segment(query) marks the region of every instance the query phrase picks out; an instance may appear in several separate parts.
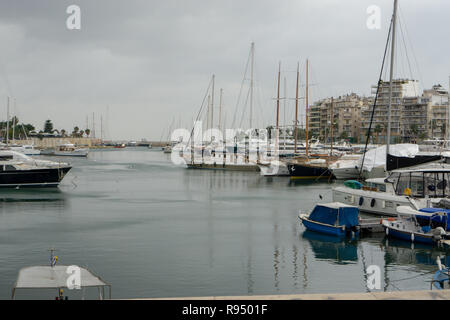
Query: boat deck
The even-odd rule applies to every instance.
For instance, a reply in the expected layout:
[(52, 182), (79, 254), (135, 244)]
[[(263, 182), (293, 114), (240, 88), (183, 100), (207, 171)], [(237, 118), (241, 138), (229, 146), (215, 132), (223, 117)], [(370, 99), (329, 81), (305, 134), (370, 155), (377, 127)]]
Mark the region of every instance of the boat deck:
[(363, 218), (365, 219), (361, 219), (360, 224), (359, 223), (361, 233), (380, 233), (384, 232), (384, 228), (380, 222), (380, 218)]

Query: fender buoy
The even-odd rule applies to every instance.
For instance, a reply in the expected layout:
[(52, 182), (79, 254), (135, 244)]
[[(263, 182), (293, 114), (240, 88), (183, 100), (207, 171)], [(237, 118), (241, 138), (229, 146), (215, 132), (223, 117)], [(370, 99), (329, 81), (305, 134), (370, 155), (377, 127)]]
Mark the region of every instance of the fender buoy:
[(364, 202), (364, 198), (362, 197), (360, 197), (359, 202), (359, 204), (361, 207)]
[(411, 189), (407, 187), (407, 188), (404, 189), (404, 194), (407, 196), (411, 196), (412, 192), (412, 190)]
[(371, 207), (374, 207), (376, 202), (375, 198), (374, 200), (373, 198), (371, 201), (371, 205), (370, 203)]
[(389, 235), (389, 228), (386, 228), (386, 235)]
[(414, 235), (412, 232), (411, 237), (411, 241), (414, 242)]

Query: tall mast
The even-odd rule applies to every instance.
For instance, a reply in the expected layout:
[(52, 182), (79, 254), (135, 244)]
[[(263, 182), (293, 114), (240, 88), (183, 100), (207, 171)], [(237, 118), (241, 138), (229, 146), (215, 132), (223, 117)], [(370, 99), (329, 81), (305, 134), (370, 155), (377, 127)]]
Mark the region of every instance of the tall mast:
[[(449, 75), (449, 79), (448, 96), (448, 100), (447, 117), (447, 122), (446, 126), (447, 130), (446, 129), (447, 136), (447, 140), (450, 140), (450, 77)], [(449, 142), (450, 141), (447, 141), (447, 145)]]
[(276, 148), (276, 152), (278, 152), (278, 144), (279, 126), (279, 116), (280, 98), (280, 85), (281, 67), (281, 62), (279, 62), (278, 80), (277, 91), (277, 105), (276, 124), (276, 131), (275, 135), (276, 139), (275, 148)]
[(309, 157), (309, 133), (308, 135), (309, 127), (309, 105), (308, 107), (309, 101), (309, 84), (308, 80), (309, 72), (309, 61), (307, 58), (306, 63), (306, 113), (305, 117), (306, 127), (306, 156)]
[(334, 99), (332, 96), (331, 101), (331, 141), (330, 156), (332, 156), (333, 148), (333, 142), (334, 118)]
[(215, 84), (215, 76), (213, 73), (212, 78), (212, 83), (211, 106), (211, 123), (210, 121), (211, 128), (214, 128), (214, 102)]
[(287, 128), (286, 123), (286, 108), (287, 92), (286, 77), (284, 77), (284, 89), (283, 114), (283, 150), (287, 149), (286, 148), (286, 132)]
[(10, 144), (9, 143), (9, 110), (10, 98), (8, 95), (7, 100), (7, 116), (6, 133), (6, 145)]
[(396, 25), (397, 8), (398, 6), (398, 1), (394, 0), (394, 7), (392, 23), (392, 31), (391, 56), (390, 73), (389, 94), (388, 117), (387, 133), (386, 150), (386, 169), (387, 167), (387, 161), (390, 149), (391, 126), (391, 109), (392, 105), (393, 87), (393, 74), (394, 70), (395, 48)]
[[(12, 136), (13, 144), (15, 144), (15, 127), (16, 125), (15, 120), (16, 122), (16, 118), (17, 117), (13, 116), (12, 121)], [(14, 97), (14, 105), (13, 112), (16, 112), (16, 100)]]
[(252, 41), (251, 46), (251, 64), (250, 68), (251, 72), (250, 83), (250, 117), (249, 121), (250, 129), (252, 128), (252, 123), (253, 103), (253, 97), (254, 77), (254, 44)]
[(222, 116), (222, 104), (223, 94), (223, 90), (221, 87), (220, 91), (219, 104), (219, 112), (218, 127), (219, 131), (220, 131), (222, 127), (221, 128)]
[(294, 149), (294, 154), (298, 153), (297, 152), (297, 135), (298, 117), (298, 102), (299, 96), (298, 98), (299, 90), (299, 62), (297, 65), (297, 72), (296, 91), (296, 98), (295, 109), (296, 107), (295, 114), (295, 120), (294, 137), (295, 135), (294, 142), (295, 140)]

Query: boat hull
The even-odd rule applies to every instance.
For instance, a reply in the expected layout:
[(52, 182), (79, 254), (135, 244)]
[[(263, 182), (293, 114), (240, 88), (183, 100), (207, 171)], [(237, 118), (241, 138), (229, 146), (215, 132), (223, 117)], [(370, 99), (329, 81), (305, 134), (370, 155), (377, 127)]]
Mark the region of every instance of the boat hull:
[(61, 181), (71, 168), (72, 167), (63, 167), (61, 168), (48, 168), (38, 169), (24, 170), (2, 171), (0, 173), (0, 188), (44, 187), (54, 187), (58, 186)]
[(391, 195), (384, 193), (353, 189), (346, 187), (337, 187), (332, 189), (332, 197), (334, 202), (341, 202), (345, 204), (357, 206), (359, 210), (367, 213), (384, 216), (398, 216), (397, 209), (398, 206), (408, 206), (416, 210), (420, 209), (414, 205), (420, 204), (408, 197), (404, 196)]
[(289, 163), (287, 166), (289, 171), (290, 177), (293, 179), (328, 179), (332, 178), (332, 174), (330, 170), (326, 167), (303, 164)]
[(316, 232), (330, 235), (340, 237), (345, 236), (345, 230), (343, 227), (327, 225), (325, 224), (315, 222), (301, 217), (302, 222), (306, 229), (312, 231)]
[(383, 225), (384, 228), (387, 236), (393, 238), (405, 241), (424, 244), (433, 245), (435, 242), (432, 235), (422, 234), (404, 230), (397, 230), (399, 229), (388, 227), (390, 226)]

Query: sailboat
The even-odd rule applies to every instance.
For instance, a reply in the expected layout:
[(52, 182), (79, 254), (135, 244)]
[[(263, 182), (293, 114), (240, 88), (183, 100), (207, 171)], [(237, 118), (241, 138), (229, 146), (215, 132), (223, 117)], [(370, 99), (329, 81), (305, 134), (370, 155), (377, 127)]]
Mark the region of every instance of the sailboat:
[[(366, 185), (349, 184), (333, 188), (332, 191), (333, 201), (337, 201), (352, 205), (357, 205), (361, 211), (367, 212), (380, 215), (397, 215), (397, 207), (402, 206), (408, 206), (416, 210), (432, 207), (440, 206), (441, 201), (445, 200), (450, 194), (450, 187), (448, 182), (450, 177), (450, 166), (443, 163), (435, 163), (394, 170), (385, 178), (376, 178), (366, 180)], [(390, 143), (390, 139), (391, 109), (393, 97), (393, 81), (396, 27), (398, 0), (394, 0), (394, 7), (391, 25), (391, 51), (390, 72), (389, 95), (388, 118), (387, 138), (386, 151), (386, 167), (389, 167)], [(383, 71), (384, 63), (380, 73), (380, 79), (377, 92), (381, 85), (381, 76)], [(386, 55), (389, 40), (389, 36), (385, 52)], [(376, 107), (376, 99), (373, 107)]]
[(333, 156), (333, 150), (331, 145), (330, 155), (322, 154), (310, 154), (309, 145), (309, 115), (308, 117), (309, 109), (309, 90), (308, 83), (309, 63), (309, 59), (306, 62), (306, 145), (305, 156), (297, 157), (287, 161), (287, 165), (291, 179), (329, 179), (333, 177), (332, 173), (329, 169), (330, 164), (337, 160), (337, 158)]

